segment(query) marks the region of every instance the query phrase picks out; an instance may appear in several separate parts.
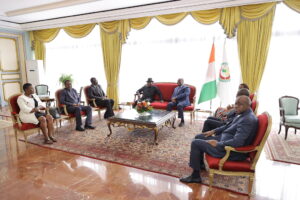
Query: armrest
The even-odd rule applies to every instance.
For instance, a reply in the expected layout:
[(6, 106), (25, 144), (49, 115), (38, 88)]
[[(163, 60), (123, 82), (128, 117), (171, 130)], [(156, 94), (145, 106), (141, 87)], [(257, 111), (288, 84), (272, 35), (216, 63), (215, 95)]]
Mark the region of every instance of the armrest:
[(18, 126), (20, 129), (22, 127), (22, 123), (19, 117), (19, 114), (14, 114), (16, 118)]
[(94, 107), (97, 107), (96, 100), (94, 97), (93, 99), (89, 99), (92, 103), (93, 108)]
[(279, 109), (280, 113), (280, 116), (283, 117), (283, 122), (285, 122), (285, 113), (284, 109), (280, 107)]
[(65, 116), (66, 115), (70, 115), (69, 114), (67, 111), (66, 105), (64, 104), (60, 104), (59, 107), (61, 108), (62, 107), (64, 111)]
[(226, 153), (224, 157), (220, 160), (219, 165), (219, 170), (222, 170), (224, 164), (228, 159), (230, 155), (231, 150), (232, 151), (242, 153), (247, 153), (255, 151), (259, 150), (258, 149), (258, 147), (250, 146), (240, 147), (236, 148), (229, 146), (225, 146)]
[(140, 94), (139, 93), (135, 93), (134, 96), (134, 101), (132, 102), (134, 102), (139, 99), (140, 99)]

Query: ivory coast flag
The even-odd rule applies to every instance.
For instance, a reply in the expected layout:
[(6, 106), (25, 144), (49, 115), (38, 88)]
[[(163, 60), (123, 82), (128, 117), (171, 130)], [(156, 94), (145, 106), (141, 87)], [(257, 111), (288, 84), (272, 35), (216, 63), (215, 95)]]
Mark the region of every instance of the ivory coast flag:
[(198, 102), (198, 104), (212, 99), (216, 97), (217, 91), (216, 79), (215, 66), (215, 50), (214, 43), (213, 43), (210, 55), (208, 68), (207, 70), (205, 82), (202, 87), (200, 95)]

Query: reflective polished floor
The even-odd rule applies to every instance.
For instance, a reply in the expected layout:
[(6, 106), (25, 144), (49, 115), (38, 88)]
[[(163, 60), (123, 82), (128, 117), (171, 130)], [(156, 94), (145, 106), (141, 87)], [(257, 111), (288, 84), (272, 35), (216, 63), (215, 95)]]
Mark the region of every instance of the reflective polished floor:
[[(12, 127), (0, 129), (0, 200), (19, 200), (64, 199), (71, 200), (84, 199), (115, 200), (142, 200), (146, 199), (161, 200), (224, 199), (249, 199), (247, 196), (215, 188), (209, 191), (208, 186), (199, 184), (181, 184), (177, 178), (145, 171), (112, 163), (102, 161), (33, 145), (25, 146), (24, 142), (20, 142), (16, 143)], [(263, 153), (257, 165), (257, 170), (252, 199), (285, 199), (287, 200), (300, 199), (300, 165), (296, 165), (271, 161), (267, 159)]]

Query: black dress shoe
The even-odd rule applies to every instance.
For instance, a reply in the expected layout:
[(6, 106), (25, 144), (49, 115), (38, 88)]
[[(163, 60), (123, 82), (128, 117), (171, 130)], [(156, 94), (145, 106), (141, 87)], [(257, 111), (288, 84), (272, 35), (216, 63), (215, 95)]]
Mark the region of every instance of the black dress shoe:
[(177, 126), (182, 127), (184, 126), (184, 122), (179, 122), (181, 123)]
[(79, 131), (85, 131), (85, 129), (81, 127), (76, 127), (76, 130)]
[(95, 127), (90, 125), (85, 125), (85, 129), (95, 129)]
[(192, 177), (192, 175), (189, 176), (181, 178), (180, 179), (181, 182), (186, 183), (202, 183), (201, 177), (195, 178)]

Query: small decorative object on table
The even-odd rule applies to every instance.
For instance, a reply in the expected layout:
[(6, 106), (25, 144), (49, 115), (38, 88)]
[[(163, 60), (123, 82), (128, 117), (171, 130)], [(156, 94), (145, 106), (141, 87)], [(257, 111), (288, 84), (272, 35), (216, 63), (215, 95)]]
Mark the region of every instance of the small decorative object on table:
[(150, 102), (142, 101), (143, 102), (138, 102), (136, 108), (137, 112), (141, 115), (139, 116), (149, 116), (152, 114), (148, 113), (153, 110), (152, 106), (150, 106)]

